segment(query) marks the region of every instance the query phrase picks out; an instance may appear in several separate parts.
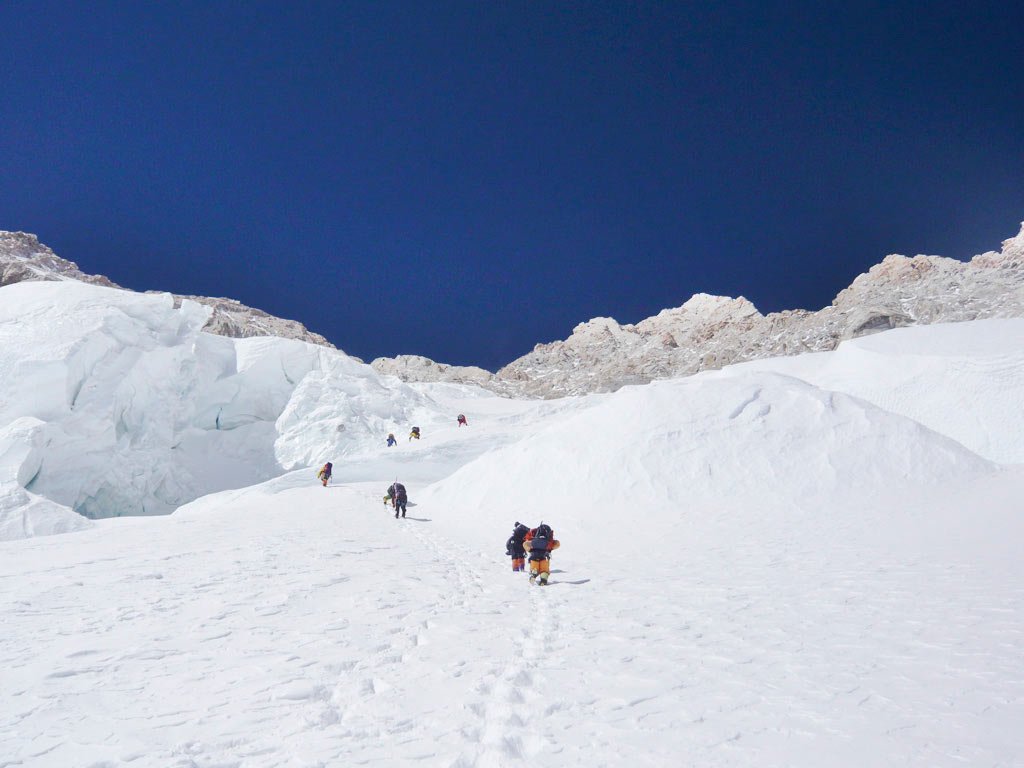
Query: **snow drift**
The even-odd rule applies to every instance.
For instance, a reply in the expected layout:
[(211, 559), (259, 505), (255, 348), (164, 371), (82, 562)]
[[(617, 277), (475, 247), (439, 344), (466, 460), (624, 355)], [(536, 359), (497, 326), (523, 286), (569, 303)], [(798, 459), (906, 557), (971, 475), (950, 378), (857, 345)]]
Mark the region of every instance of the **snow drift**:
[[(821, 390), (795, 378), (766, 373), (726, 374), (717, 373), (623, 389), (613, 394), (583, 399), (579, 412), (511, 445), (483, 456), (429, 489), (428, 500), (453, 512), (464, 527), (481, 533), (520, 518), (536, 524), (537, 510), (556, 508), (562, 525), (586, 530), (605, 545), (650, 550), (651, 538), (674, 542), (682, 535), (682, 518), (814, 513), (824, 515), (861, 508), (941, 483), (958, 482), (994, 471), (995, 466), (953, 440), (914, 421), (848, 395)], [(620, 535), (623, 528), (644, 532), (640, 541)]]
[(748, 362), (724, 370), (733, 375), (746, 376), (752, 371), (775, 371), (793, 376), (821, 388), (853, 395), (894, 413), (901, 414), (954, 439), (985, 458), (1002, 463), (1024, 463), (1024, 355), (1024, 319), (995, 319), (897, 329), (845, 342), (834, 352)]

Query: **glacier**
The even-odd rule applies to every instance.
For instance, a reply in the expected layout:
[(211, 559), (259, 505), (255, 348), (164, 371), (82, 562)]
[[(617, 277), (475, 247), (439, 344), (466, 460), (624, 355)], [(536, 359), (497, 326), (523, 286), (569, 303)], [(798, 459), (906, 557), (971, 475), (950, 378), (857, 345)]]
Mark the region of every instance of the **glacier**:
[(11, 483), (89, 518), (165, 514), (204, 494), (259, 483), (294, 468), (359, 453), (413, 418), (428, 424), (448, 417), (426, 396), (393, 379), (387, 383), (369, 367), (338, 351), (306, 342), (268, 337), (233, 339), (202, 332), (211, 310), (188, 300), (177, 307), (170, 294), (148, 295), (68, 281), (8, 285), (0, 292), (0, 367), (4, 372), (0, 390), (0, 483)]
[[(844, 342), (833, 352), (757, 361), (602, 394), (547, 400), (504, 399), (470, 384), (401, 382), (334, 350), (286, 339), (229, 339), (202, 332), (208, 309), (197, 304), (68, 282), (0, 287), (0, 669), (0, 766), (311, 768), (336, 765), (559, 766), (941, 766), (1018, 764), (1024, 751), (1020, 639), (1024, 634), (1021, 495), (1024, 491), (1024, 319), (995, 319), (894, 329)], [(551, 586), (531, 587), (502, 554), (513, 523), (544, 520), (563, 544), (553, 557)], [(395, 520), (381, 493), (397, 478), (410, 490), (408, 519)], [(326, 488), (313, 477), (318, 463), (330, 459), (336, 475)], [(423, 440), (407, 439), (412, 423), (423, 428)]]

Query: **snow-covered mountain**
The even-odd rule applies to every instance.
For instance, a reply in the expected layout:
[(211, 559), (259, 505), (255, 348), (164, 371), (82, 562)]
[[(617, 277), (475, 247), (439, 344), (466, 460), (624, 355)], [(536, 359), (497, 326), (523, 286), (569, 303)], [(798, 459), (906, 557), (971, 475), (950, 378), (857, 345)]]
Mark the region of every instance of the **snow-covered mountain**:
[[(1016, 765), (1023, 753), (1024, 681), (1019, 642), (1024, 633), (1020, 498), (1024, 490), (1024, 319), (994, 319), (896, 329), (843, 342), (836, 351), (759, 361), (608, 393), (552, 400), (502, 398), (472, 385), (402, 382), (329, 348), (283, 339), (230, 339), (203, 333), (208, 307), (68, 281), (0, 287), (0, 534), (0, 579), (0, 764), (45, 768), (69, 766), (291, 768), (334, 765), (751, 767)], [(503, 543), (516, 521), (551, 523), (562, 545), (552, 558), (552, 585), (541, 589), (510, 570)], [(410, 489), (408, 518), (396, 520), (380, 495), (397, 478)], [(171, 515), (86, 520), (71, 505), (93, 515), (168, 509), (191, 497)], [(326, 489), (313, 478), (317, 463), (335, 462), (335, 477)], [(422, 440), (408, 439), (410, 424), (422, 426)]]
[[(36, 235), (20, 232), (0, 231), (0, 287), (24, 281), (59, 281), (74, 280), (114, 288), (121, 288), (104, 276), (83, 273), (75, 263), (59, 257), (50, 248), (39, 242)], [(330, 347), (334, 346), (322, 336), (310, 331), (299, 322), (280, 318), (228, 298), (215, 298), (187, 295), (174, 295), (176, 306), (186, 299), (208, 306), (213, 310), (204, 329), (211, 333), (234, 338), (244, 338), (258, 336), (273, 336), (299, 340)]]
[[(577, 326), (567, 340), (537, 345), (533, 351), (503, 367), (489, 380), (477, 373), (472, 380), (495, 391), (523, 396), (555, 397), (616, 390), (622, 386), (687, 375), (749, 360), (831, 350), (845, 340), (896, 327), (989, 318), (1024, 317), (1024, 224), (1019, 235), (1004, 242), (1001, 252), (982, 253), (967, 263), (945, 257), (891, 255), (860, 276), (827, 307), (818, 311), (793, 310), (762, 315), (748, 299), (697, 294), (678, 308), (667, 309), (634, 325), (621, 325), (611, 318), (596, 318)], [(414, 381), (467, 380), (463, 371), (418, 358), (413, 365), (379, 358), (371, 363), (378, 369)]]
[[(638, 323), (621, 325), (612, 318), (594, 318), (575, 327), (569, 339), (537, 345), (533, 351), (492, 373), (481, 368), (449, 365), (414, 355), (374, 359), (371, 364), (381, 375), (394, 375), (407, 382), (445, 382), (477, 385), (508, 397), (552, 397), (614, 391), (622, 386), (687, 375), (744, 361), (835, 349), (841, 341), (896, 327), (989, 318), (1024, 317), (1024, 223), (1019, 234), (1003, 243), (1001, 252), (986, 252), (967, 262), (936, 256), (890, 255), (839, 293), (831, 305), (818, 311), (794, 310), (763, 315), (746, 299), (697, 294), (677, 308), (667, 309)], [(34, 235), (17, 232), (0, 232), (0, 286), (26, 280), (74, 280), (118, 288), (104, 276), (87, 275), (40, 243)], [(213, 309), (204, 330), (228, 337), (278, 336), (330, 347), (334, 346), (296, 321), (281, 319), (231, 299), (175, 295), (175, 304), (190, 299)]]

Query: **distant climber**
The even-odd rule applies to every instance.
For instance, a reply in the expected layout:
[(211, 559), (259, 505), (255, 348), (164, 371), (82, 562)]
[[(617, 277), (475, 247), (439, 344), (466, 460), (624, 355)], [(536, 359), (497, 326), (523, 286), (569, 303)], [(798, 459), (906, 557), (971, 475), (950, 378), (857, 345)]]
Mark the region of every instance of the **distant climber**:
[(524, 549), (528, 552), (530, 568), (530, 584), (536, 583), (542, 586), (548, 583), (550, 572), (550, 558), (551, 552), (560, 547), (560, 542), (554, 538), (553, 531), (550, 526), (542, 522), (538, 527), (529, 531), (524, 538)]
[(415, 439), (420, 440), (420, 428), (417, 426), (413, 426), (409, 438), (409, 440)]
[(387, 439), (387, 447), (391, 447), (397, 444), (397, 441), (393, 433), (389, 433)]
[(317, 477), (321, 480), (324, 487), (326, 487), (332, 475), (332, 462), (328, 462), (317, 472)]
[(465, 425), (468, 426), (468, 423), (464, 414), (459, 414), (457, 419), (459, 428), (460, 427)]
[(512, 557), (512, 567), (514, 572), (525, 572), (525, 560), (524, 537), (531, 530), (528, 526), (516, 521), (513, 530), (512, 534), (506, 543), (506, 555)]
[(395, 511), (396, 520), (401, 512), (401, 517), (405, 518), (406, 514), (407, 497), (407, 493), (403, 484), (395, 482), (388, 489), (388, 495), (390, 496), (392, 505)]

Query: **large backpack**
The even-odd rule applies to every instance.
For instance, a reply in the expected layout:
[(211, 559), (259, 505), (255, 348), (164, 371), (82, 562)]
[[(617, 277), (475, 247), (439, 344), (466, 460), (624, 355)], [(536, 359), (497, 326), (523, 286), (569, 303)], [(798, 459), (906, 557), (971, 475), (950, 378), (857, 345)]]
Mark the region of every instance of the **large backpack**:
[(542, 523), (535, 530), (529, 543), (532, 559), (541, 559), (546, 557), (548, 545), (553, 537), (553, 532), (550, 526)]
[(529, 527), (521, 523), (516, 523), (516, 524), (513, 530), (513, 539), (517, 544), (521, 545), (525, 536), (529, 531)]

